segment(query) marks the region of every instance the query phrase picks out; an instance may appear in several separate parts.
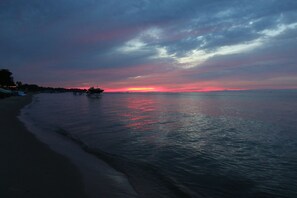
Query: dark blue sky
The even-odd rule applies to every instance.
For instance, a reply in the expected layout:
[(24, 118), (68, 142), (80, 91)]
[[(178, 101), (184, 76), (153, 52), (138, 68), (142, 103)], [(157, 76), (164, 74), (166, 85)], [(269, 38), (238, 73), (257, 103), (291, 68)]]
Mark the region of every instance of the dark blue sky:
[(108, 90), (133, 90), (133, 88), (145, 88), (151, 91), (197, 91), (227, 89), (262, 89), (273, 88), (278, 89), (297, 88), (297, 0), (259, 0), (255, 1), (239, 0), (222, 0), (218, 1), (204, 0), (65, 0), (54, 1), (49, 0), (0, 0), (0, 67), (9, 69), (14, 73), (15, 79), (25, 82), (51, 86), (86, 87), (92, 85), (99, 85)]

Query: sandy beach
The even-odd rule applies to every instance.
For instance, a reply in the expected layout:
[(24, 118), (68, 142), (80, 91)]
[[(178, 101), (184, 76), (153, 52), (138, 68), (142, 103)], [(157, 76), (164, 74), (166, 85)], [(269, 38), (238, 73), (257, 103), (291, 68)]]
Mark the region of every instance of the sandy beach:
[(83, 197), (87, 197), (84, 191), (84, 186), (78, 170), (68, 159), (61, 155), (56, 153), (35, 138), (17, 118), (21, 108), (32, 101), (32, 96), (26, 96), (24, 97), (12, 97), (0, 100), (0, 124), (1, 128), (0, 137), (1, 141), (0, 148), (1, 157), (0, 170), (0, 197), (12, 198), (16, 197), (29, 198), (48, 198)]
[(0, 150), (2, 159), (0, 165), (0, 197), (15, 198), (13, 197), (32, 198), (45, 198), (50, 197), (61, 198), (69, 197), (73, 198), (77, 197), (82, 198), (87, 197), (91, 198), (104, 197), (139, 197), (124, 174), (115, 170), (106, 163), (95, 156), (86, 152), (77, 144), (69, 139), (57, 134), (49, 134), (39, 130), (36, 134), (36, 128), (26, 121), (25, 117), (22, 113), (21, 109), (32, 102), (32, 96), (28, 95), (24, 97), (12, 97), (0, 100), (0, 106), (1, 146)]

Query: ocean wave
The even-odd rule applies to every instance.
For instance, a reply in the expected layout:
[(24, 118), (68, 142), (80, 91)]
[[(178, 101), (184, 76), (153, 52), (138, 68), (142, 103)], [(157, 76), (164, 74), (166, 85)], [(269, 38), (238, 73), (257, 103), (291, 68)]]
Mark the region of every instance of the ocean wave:
[(115, 169), (125, 174), (128, 178), (135, 190), (140, 196), (144, 198), (159, 197), (185, 197), (183, 198), (192, 197), (193, 193), (188, 189), (167, 176), (163, 175), (156, 167), (146, 162), (132, 160), (125, 157), (105, 152), (97, 148), (93, 148), (89, 146), (85, 143), (76, 137), (67, 132), (65, 129), (59, 128), (55, 132), (69, 139), (79, 145), (80, 145), (83, 150), (94, 155), (100, 159), (106, 162)]

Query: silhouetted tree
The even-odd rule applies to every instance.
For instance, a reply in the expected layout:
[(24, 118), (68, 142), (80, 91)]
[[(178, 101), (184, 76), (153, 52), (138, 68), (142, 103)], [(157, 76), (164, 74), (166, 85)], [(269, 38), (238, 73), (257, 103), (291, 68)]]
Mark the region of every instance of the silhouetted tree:
[(0, 72), (0, 86), (11, 86), (15, 85), (13, 80), (12, 73), (13, 72), (11, 72), (7, 69), (1, 69)]
[(16, 84), (17, 87), (20, 88), (23, 86), (22, 82), (21, 81), (17, 81)]

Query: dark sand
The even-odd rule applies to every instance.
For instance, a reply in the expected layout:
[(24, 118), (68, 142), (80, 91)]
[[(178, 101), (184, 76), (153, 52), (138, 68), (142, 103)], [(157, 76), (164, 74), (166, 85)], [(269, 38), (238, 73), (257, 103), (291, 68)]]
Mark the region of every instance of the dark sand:
[(80, 198), (87, 197), (84, 191), (83, 186), (82, 179), (79, 172), (73, 164), (65, 157), (51, 150), (44, 144), (38, 141), (25, 127), (18, 119), (17, 116), (19, 114), (22, 107), (31, 102), (32, 96), (26, 96), (24, 97), (12, 97), (0, 100), (0, 158), (0, 197), (7, 198), (21, 197), (24, 198), (73, 198), (78, 197)]

